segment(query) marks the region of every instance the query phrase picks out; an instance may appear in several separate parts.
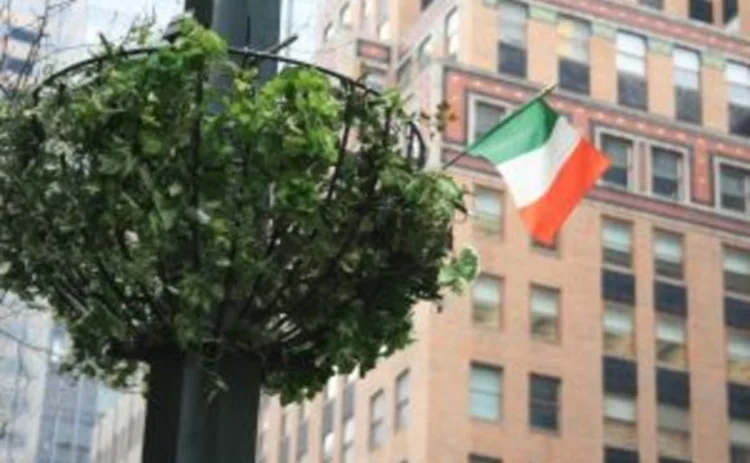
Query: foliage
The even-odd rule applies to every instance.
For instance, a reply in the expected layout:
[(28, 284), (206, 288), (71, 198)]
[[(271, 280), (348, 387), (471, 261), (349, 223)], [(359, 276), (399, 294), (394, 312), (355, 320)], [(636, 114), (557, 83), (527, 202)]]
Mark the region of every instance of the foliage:
[(137, 361), (147, 361), (156, 350), (170, 346), (203, 354), (207, 360), (226, 351), (253, 352), (264, 360), (265, 386), (290, 400), (318, 391), (335, 368), (342, 372), (371, 369), (379, 357), (404, 347), (410, 341), (411, 309), (418, 300), (439, 301), (444, 289), (456, 291), (476, 274), (476, 256), (467, 250), (452, 258), (448, 241), (453, 215), (463, 210), (461, 189), (445, 174), (421, 171), (403, 155), (402, 130), (408, 119), (396, 95), (377, 96), (351, 85), (339, 85), (312, 68), (287, 68), (264, 86), (258, 86), (252, 68), (232, 61), (221, 38), (189, 21), (175, 44), (136, 58), (110, 46), (101, 61), (60, 78), (0, 112), (0, 268), (5, 286), (28, 298), (47, 298), (75, 340), (71, 364), (84, 373), (105, 376), (119, 383), (133, 373)]

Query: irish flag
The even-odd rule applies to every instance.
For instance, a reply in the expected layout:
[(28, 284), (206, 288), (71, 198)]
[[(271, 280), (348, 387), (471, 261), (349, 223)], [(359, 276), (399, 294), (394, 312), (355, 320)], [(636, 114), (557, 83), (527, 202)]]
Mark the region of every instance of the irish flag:
[(544, 100), (543, 93), (503, 120), (485, 135), (469, 147), (467, 154), (486, 158), (496, 167), (503, 177), (518, 208), (522, 219), (536, 240), (546, 244), (552, 244), (557, 233), (575, 207), (593, 186), (602, 173), (608, 169), (610, 161), (589, 142), (581, 137), (566, 119), (551, 109)]

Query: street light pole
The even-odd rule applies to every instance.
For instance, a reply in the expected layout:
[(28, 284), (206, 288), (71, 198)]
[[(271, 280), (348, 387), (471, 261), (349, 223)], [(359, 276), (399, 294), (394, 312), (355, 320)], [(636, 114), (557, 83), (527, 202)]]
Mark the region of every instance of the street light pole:
[[(143, 463), (252, 463), (255, 459), (255, 450), (262, 369), (261, 361), (256, 355), (243, 353), (222, 353), (216, 364), (217, 371), (227, 386), (227, 390), (219, 392), (209, 404), (205, 393), (210, 386), (210, 379), (206, 373), (197, 354), (188, 354), (172, 351), (157, 355), (150, 363), (151, 371), (143, 457)], [(213, 29), (227, 41), (230, 47), (266, 50), (278, 44), (280, 36), (281, 0), (186, 0), (186, 10), (191, 11), (198, 22)], [(258, 82), (265, 82), (276, 73), (276, 62), (266, 61), (259, 65)]]

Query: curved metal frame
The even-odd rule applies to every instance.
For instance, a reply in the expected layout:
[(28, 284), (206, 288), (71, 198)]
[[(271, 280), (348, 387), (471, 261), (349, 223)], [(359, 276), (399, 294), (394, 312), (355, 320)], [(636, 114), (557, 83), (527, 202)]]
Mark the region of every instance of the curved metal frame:
[[(358, 81), (338, 72), (307, 62), (270, 53), (243, 48), (229, 47), (228, 51), (230, 55), (238, 56), (243, 58), (242, 66), (256, 65), (260, 62), (268, 60), (313, 69), (338, 80), (343, 84), (358, 88), (374, 96), (381, 96), (382, 94)], [(425, 168), (427, 161), (427, 151), (426, 144), (418, 125), (414, 121), (409, 121), (409, 131), (406, 143), (406, 157), (413, 160), (419, 169)], [(106, 60), (106, 57), (97, 56), (76, 62), (53, 73), (41, 81), (32, 91), (32, 96), (36, 99), (43, 89), (53, 84), (59, 78), (94, 64), (99, 64)], [(156, 52), (172, 45), (143, 47), (119, 51), (119, 55), (125, 57), (135, 57)], [(416, 140), (419, 153), (413, 153)]]

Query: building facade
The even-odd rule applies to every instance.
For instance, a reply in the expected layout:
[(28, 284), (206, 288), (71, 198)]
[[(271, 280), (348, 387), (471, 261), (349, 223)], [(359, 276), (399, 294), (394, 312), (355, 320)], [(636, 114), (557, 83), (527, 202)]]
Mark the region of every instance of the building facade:
[(47, 369), (47, 354), (44, 350), (52, 325), (51, 317), (47, 314), (29, 308), (26, 304), (9, 294), (2, 294), (0, 304), (0, 462), (33, 463), (35, 460)]
[(122, 393), (118, 398), (114, 405), (99, 419), (95, 428), (92, 449), (91, 448), (92, 463), (139, 463), (141, 459), (143, 444), (145, 422), (146, 402), (140, 394), (128, 394)]
[[(328, 0), (321, 12), (319, 62), (357, 77), (366, 71), (372, 84), (399, 88), (410, 110), (432, 111), (444, 101), (454, 116), (439, 138), (430, 140), (430, 166), (437, 167), (460, 156), (449, 170), (466, 190), (471, 214), (454, 225), (455, 246), (472, 245), (478, 250), (483, 271), (468, 294), (448, 298), (441, 313), (425, 303), (415, 307), (415, 344), (381, 363), (363, 379), (335, 377), (315, 400), (284, 408), (272, 401), (261, 416), (258, 462), (326, 462), (623, 463), (750, 463), (750, 2), (726, 0)], [(552, 248), (531, 241), (500, 178), (487, 162), (461, 155), (466, 146), (552, 82), (559, 86), (546, 100), (611, 157), (614, 164), (569, 220)]]
[(42, 416), (40, 424), (36, 463), (89, 463), (94, 427), (98, 416), (97, 409), (98, 381), (88, 378), (75, 378), (59, 372), (59, 362), (69, 346), (70, 340), (62, 327), (58, 325), (52, 328), (49, 345), (50, 354), (45, 382), (44, 397), (41, 409)]

